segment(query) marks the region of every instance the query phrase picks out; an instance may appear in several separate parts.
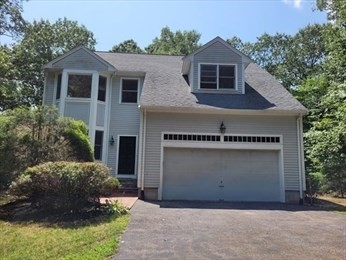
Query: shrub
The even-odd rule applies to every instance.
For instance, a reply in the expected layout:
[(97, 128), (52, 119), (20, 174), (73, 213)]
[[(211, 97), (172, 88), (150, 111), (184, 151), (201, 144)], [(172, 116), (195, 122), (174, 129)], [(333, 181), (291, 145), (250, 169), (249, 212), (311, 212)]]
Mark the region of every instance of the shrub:
[(322, 173), (308, 173), (306, 176), (306, 189), (307, 187), (306, 194), (306, 200), (312, 205), (313, 203), (320, 194), (324, 193), (325, 178), (324, 177)]
[(71, 118), (66, 118), (60, 117), (56, 108), (47, 106), (44, 106), (33, 109), (25, 108), (19, 108), (0, 115), (0, 159), (0, 186), (6, 187), (22, 172), (27, 168), (49, 161), (94, 161), (93, 151), (84, 122), (75, 120)]
[(130, 211), (117, 200), (115, 201), (106, 200), (105, 207), (106, 213), (110, 215), (116, 215), (116, 216), (128, 214), (129, 212)]
[(113, 191), (114, 192), (119, 186), (118, 180), (110, 175), (110, 169), (103, 164), (99, 163), (56, 162), (48, 162), (28, 169), (23, 172), (11, 186), (10, 193), (17, 196), (23, 196), (27, 197), (33, 201), (34, 205), (48, 209), (56, 209), (62, 211), (71, 210), (78, 211), (89, 205), (99, 205), (99, 197)]

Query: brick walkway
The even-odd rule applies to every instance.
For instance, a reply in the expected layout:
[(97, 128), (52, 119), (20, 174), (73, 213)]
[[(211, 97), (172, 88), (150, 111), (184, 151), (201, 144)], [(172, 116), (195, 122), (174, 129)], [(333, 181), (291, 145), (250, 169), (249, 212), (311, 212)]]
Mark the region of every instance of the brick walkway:
[(129, 209), (131, 209), (134, 204), (135, 204), (138, 199), (138, 197), (137, 196), (125, 195), (120, 195), (118, 196), (103, 198), (100, 199), (101, 203), (105, 203), (106, 200), (114, 201), (118, 200), (122, 205)]

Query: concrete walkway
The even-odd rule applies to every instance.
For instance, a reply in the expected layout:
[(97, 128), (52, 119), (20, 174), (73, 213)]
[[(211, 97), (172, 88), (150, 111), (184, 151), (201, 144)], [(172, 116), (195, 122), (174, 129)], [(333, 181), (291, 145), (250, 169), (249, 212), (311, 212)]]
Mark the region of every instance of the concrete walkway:
[(237, 203), (169, 202), (146, 202), (139, 199), (131, 210), (131, 220), (127, 229), (121, 238), (119, 250), (113, 259), (265, 259), (302, 259), (306, 260), (319, 259), (345, 260), (346, 252), (346, 216), (339, 213), (315, 210), (309, 207), (304, 206), (269, 203)]

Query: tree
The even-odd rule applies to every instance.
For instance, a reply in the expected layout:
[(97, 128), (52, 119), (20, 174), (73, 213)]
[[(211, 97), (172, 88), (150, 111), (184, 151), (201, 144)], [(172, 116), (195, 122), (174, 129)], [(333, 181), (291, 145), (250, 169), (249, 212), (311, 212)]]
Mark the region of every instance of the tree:
[(167, 27), (162, 28), (160, 37), (156, 37), (150, 45), (145, 48), (148, 53), (155, 54), (183, 55), (187, 55), (193, 52), (200, 47), (199, 41), (201, 34), (194, 30), (188, 31), (183, 31), (183, 32), (179, 30), (175, 32), (173, 32)]
[(234, 36), (229, 39), (226, 40), (231, 46), (240, 51), (246, 55), (250, 55), (253, 50), (253, 44), (249, 42), (243, 42), (239, 37), (235, 36)]
[(327, 1), (323, 0), (317, 0), (318, 7), (322, 10), (326, 10), (328, 14), (328, 19), (333, 22), (323, 31), (323, 36), (327, 52), (325, 60), (322, 64), (322, 75), (324, 84), (315, 76), (316, 84), (327, 85), (326, 90), (321, 93), (318, 112), (313, 120), (311, 129), (306, 133), (307, 147), (307, 157), (311, 162), (311, 168), (310, 172), (323, 172), (330, 190), (338, 193), (342, 196), (345, 196), (346, 186), (346, 88), (345, 80), (346, 74), (346, 2), (342, 0)]
[(111, 50), (111, 52), (128, 53), (144, 53), (144, 52), (137, 44), (133, 39), (129, 39), (131, 40), (126, 40), (121, 43), (117, 44), (119, 45), (114, 45)]
[[(92, 32), (82, 25), (78, 25), (77, 22), (68, 20), (65, 18), (57, 20), (53, 25), (47, 20), (34, 21), (32, 24), (28, 25), (23, 38), (20, 42), (13, 46), (11, 54), (13, 66), (16, 68), (16, 72), (8, 80), (16, 81), (16, 86), (20, 96), (19, 102), (16, 106), (22, 105), (29, 106), (37, 105), (41, 104), (42, 97), (43, 93), (44, 75), (42, 70), (42, 66), (62, 54), (79, 45), (83, 45), (93, 50), (96, 43)], [(7, 106), (0, 103), (0, 109)]]
[(0, 46), (0, 112), (9, 109), (16, 107), (18, 103), (21, 103), (21, 96), (18, 90), (17, 81), (13, 80), (16, 72), (16, 70), (12, 63), (11, 50), (6, 46)]
[(34, 109), (26, 108), (18, 108), (14, 110), (9, 110), (0, 115), (0, 159), (0, 186), (7, 187), (14, 178), (27, 168), (44, 162), (65, 160), (68, 161), (93, 161), (94, 159), (92, 150), (89, 138), (87, 134), (87, 128), (83, 122), (74, 120), (70, 118), (64, 118), (60, 117), (56, 108), (48, 107), (38, 107)]
[(329, 187), (332, 191), (336, 191), (343, 197), (346, 192), (346, 84), (344, 83), (339, 85), (329, 86), (328, 93), (321, 98), (321, 105), (324, 109), (322, 118), (318, 121), (313, 122), (313, 126), (308, 132), (306, 136), (309, 143), (308, 156), (314, 165), (314, 169), (324, 173), (329, 183)]
[(12, 38), (16, 38), (21, 35), (24, 31), (25, 29), (26, 23), (21, 14), (23, 10), (22, 5), (23, 0), (0, 0), (0, 35), (7, 36)]
[(283, 84), (283, 86), (291, 91), (303, 83), (307, 78), (318, 74), (321, 70), (321, 64), (326, 54), (325, 42), (323, 36), (324, 29), (328, 26), (326, 25), (315, 24), (306, 26), (293, 36), (281, 33), (277, 33), (274, 35), (270, 35), (266, 33), (257, 38), (257, 41), (253, 43), (247, 42), (242, 42), (238, 37), (233, 37), (227, 40), (231, 45), (250, 57), (255, 62), (274, 76)]

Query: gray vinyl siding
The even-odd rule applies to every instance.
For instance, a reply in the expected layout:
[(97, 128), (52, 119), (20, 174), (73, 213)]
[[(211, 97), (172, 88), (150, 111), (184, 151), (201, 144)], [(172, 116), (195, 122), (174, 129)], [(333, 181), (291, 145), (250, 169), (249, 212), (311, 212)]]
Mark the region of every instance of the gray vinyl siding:
[(55, 78), (55, 73), (48, 73), (46, 77), (46, 82), (45, 80), (46, 85), (44, 87), (44, 100), (43, 98), (44, 103), (42, 104), (47, 105), (53, 105), (54, 99)]
[(97, 113), (96, 122), (96, 126), (103, 127), (104, 125), (105, 111), (105, 107), (106, 107), (105, 103), (98, 103), (97, 106)]
[(90, 108), (90, 102), (78, 102), (68, 101), (66, 100), (64, 112), (64, 116), (67, 117), (71, 117), (75, 119), (84, 121), (87, 125), (89, 124)]
[(233, 91), (233, 93), (241, 93), (243, 88), (243, 84), (242, 57), (228, 48), (220, 42), (215, 42), (215, 43), (198, 53), (194, 56), (192, 65), (193, 73), (193, 91), (197, 92), (198, 91), (206, 91), (204, 90), (199, 90), (199, 64), (206, 63), (231, 63), (237, 65), (237, 91)]
[[(138, 154), (139, 134), (140, 116), (140, 112), (138, 104), (120, 104), (120, 77), (113, 78), (111, 96), (110, 120), (109, 131), (109, 139), (113, 136), (115, 141), (114, 145), (109, 145), (107, 165), (112, 169), (112, 174), (115, 175), (117, 167), (117, 160), (118, 136), (124, 135), (137, 136), (137, 143), (136, 164), (135, 173), (137, 173), (138, 161)], [(143, 82), (143, 78), (140, 78), (139, 92), (141, 92)]]
[(298, 190), (299, 184), (299, 177), (297, 146), (297, 140), (296, 121), (295, 117), (277, 116), (237, 116), (215, 115), (185, 114), (161, 113), (147, 113), (147, 121), (145, 155), (145, 187), (159, 187), (160, 177), (161, 138), (161, 132), (180, 132), (203, 133), (219, 133), (219, 125), (223, 121), (227, 129), (226, 134), (256, 134), (283, 135), (284, 174), (285, 190)]
[(81, 49), (79, 50), (60, 60), (59, 60), (52, 65), (53, 68), (74, 69), (81, 70), (108, 71), (108, 67), (94, 57), (93, 57), (86, 51), (82, 49)]

